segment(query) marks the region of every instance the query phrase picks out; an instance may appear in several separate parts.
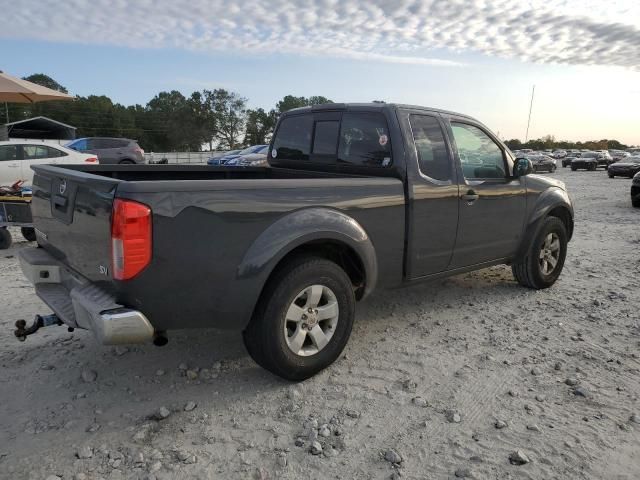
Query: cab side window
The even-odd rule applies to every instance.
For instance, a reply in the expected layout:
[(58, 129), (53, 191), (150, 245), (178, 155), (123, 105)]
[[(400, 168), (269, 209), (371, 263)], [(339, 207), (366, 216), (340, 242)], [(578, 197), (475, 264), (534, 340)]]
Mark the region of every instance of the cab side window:
[(439, 181), (450, 181), (452, 178), (452, 167), (450, 157), (449, 157), (443, 132), (439, 122), (436, 117), (425, 115), (410, 115), (410, 123), (418, 159), (419, 170), (422, 174)]
[(40, 159), (49, 158), (48, 153), (48, 147), (43, 145), (23, 145), (23, 154), (25, 160)]
[(371, 167), (388, 167), (392, 164), (391, 149), (388, 126), (385, 118), (382, 114), (374, 113), (345, 113), (342, 118), (338, 151), (338, 163), (349, 163), (354, 166)]
[(57, 149), (53, 147), (46, 146), (47, 152), (48, 152), (47, 157), (50, 158), (54, 158), (66, 156), (68, 155), (67, 153)]
[(18, 159), (18, 150), (17, 145), (5, 145), (0, 147), (0, 161), (10, 161)]
[(485, 133), (479, 128), (469, 124), (458, 122), (451, 122), (451, 126), (459, 157), (461, 162), (463, 174), (466, 179), (502, 179), (506, 178), (505, 162), (502, 149)]

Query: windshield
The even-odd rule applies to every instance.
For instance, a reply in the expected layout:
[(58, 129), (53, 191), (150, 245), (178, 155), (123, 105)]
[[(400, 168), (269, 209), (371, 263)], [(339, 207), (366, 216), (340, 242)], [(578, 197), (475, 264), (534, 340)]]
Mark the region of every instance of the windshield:
[(593, 152), (586, 152), (582, 154), (583, 159), (584, 158), (594, 158), (600, 155), (599, 153)]

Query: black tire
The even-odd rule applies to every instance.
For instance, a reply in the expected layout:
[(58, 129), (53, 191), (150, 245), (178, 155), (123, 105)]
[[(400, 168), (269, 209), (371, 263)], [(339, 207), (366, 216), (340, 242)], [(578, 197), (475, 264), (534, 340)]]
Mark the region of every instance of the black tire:
[(32, 242), (36, 241), (36, 236), (35, 229), (31, 227), (22, 227), (21, 229), (21, 233), (22, 235), (27, 241)]
[[(529, 248), (523, 257), (513, 262), (512, 267), (512, 271), (515, 278), (520, 284), (526, 287), (536, 289), (543, 289), (552, 286), (556, 281), (562, 271), (566, 256), (568, 239), (566, 228), (563, 222), (556, 217), (547, 217), (540, 228)], [(560, 243), (560, 250), (555, 268), (548, 274), (544, 274), (540, 262), (540, 255), (544, 241), (548, 235), (553, 233), (558, 236)]]
[[(352, 283), (343, 269), (333, 262), (318, 257), (303, 256), (294, 258), (276, 271), (269, 280), (256, 307), (253, 317), (243, 333), (244, 343), (250, 355), (260, 366), (281, 377), (293, 381), (299, 381), (309, 378), (333, 363), (342, 352), (350, 336), (355, 314), (355, 297)], [(299, 293), (306, 288), (318, 284), (331, 289), (338, 304), (339, 314), (336, 328), (328, 344), (315, 354), (307, 356), (298, 355), (289, 348), (285, 335), (285, 315)]]
[(610, 173), (608, 173), (608, 177), (612, 179), (614, 178), (614, 175)]
[(596, 171), (597, 167), (597, 164), (591, 164), (590, 166), (589, 164), (588, 170), (591, 171)]
[(119, 161), (119, 164), (135, 164), (135, 162), (131, 160), (127, 159), (126, 159)]
[(12, 243), (12, 237), (8, 229), (4, 228), (0, 228), (0, 250), (4, 250), (10, 248), (10, 247)]
[(640, 198), (632, 198), (632, 206), (636, 208), (640, 208)]
[(578, 168), (572, 165), (571, 168), (572, 171), (576, 171), (577, 169)]

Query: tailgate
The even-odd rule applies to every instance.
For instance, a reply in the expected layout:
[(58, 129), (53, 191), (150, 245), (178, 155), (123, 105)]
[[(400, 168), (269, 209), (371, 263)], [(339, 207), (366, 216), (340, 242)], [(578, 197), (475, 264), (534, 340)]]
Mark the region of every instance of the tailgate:
[(59, 166), (32, 166), (35, 173), (33, 183), (32, 213), (38, 244), (60, 261), (93, 282), (108, 282), (112, 280), (110, 264), (111, 254), (111, 213), (116, 190), (121, 180), (109, 178)]

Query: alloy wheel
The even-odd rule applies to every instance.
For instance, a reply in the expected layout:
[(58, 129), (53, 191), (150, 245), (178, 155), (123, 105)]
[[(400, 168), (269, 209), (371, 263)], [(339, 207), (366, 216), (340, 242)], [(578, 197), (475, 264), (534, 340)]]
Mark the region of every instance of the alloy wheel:
[(339, 305), (335, 294), (328, 286), (316, 284), (308, 287), (297, 294), (286, 313), (284, 325), (284, 332), (287, 345), (294, 354), (301, 356), (308, 356), (315, 355), (326, 347), (335, 333), (339, 317)]

